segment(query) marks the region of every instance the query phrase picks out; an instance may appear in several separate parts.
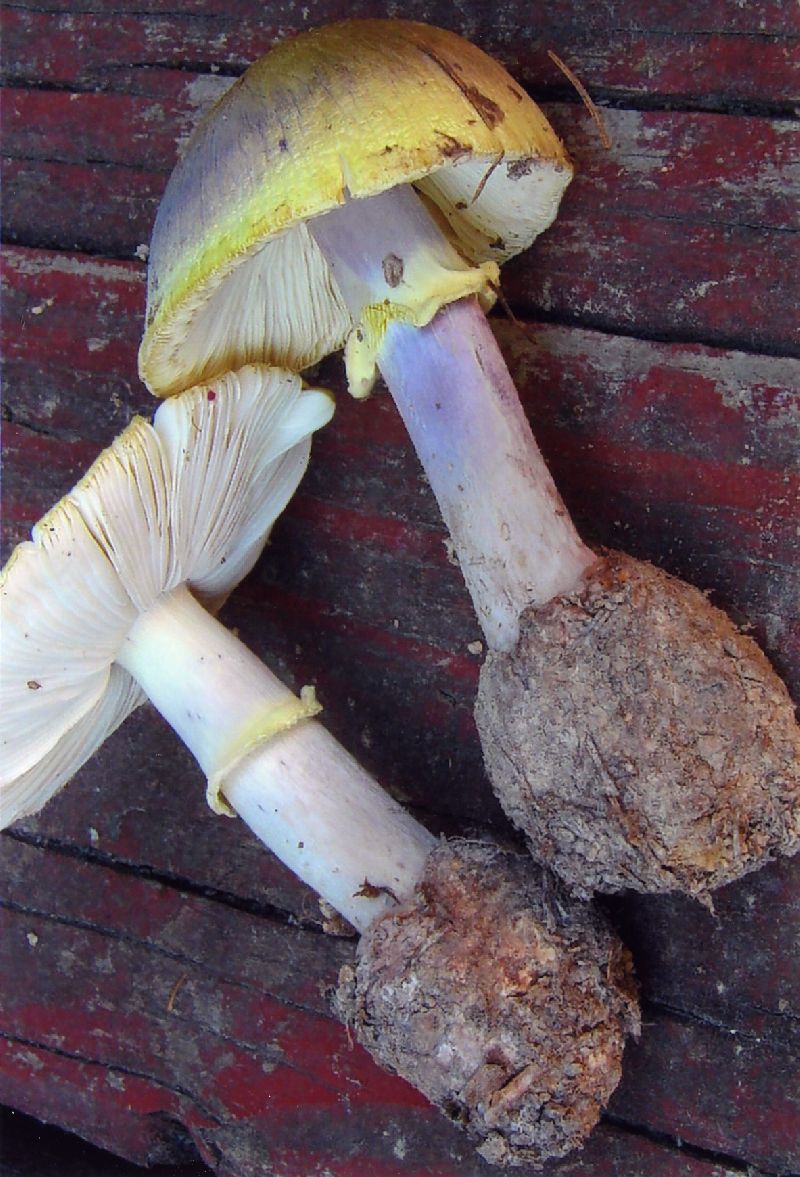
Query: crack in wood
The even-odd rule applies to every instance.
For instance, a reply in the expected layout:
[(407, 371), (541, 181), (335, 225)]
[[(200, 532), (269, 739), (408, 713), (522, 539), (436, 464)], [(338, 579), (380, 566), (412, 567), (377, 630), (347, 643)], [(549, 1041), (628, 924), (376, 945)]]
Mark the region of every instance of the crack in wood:
[(0, 897), (0, 909), (16, 914), (103, 937), (114, 942), (132, 945), (183, 966), (189, 966), (205, 976), (223, 982), (232, 988), (270, 1000), (285, 1008), (315, 1018), (337, 1021), (324, 1007), (315, 1008), (232, 976), (211, 965), (207, 959), (197, 959), (185, 953), (169, 949), (152, 941), (78, 917), (57, 914), (40, 908), (29, 906)]
[(2, 159), (15, 163), (35, 165), (39, 164), (60, 166), (66, 168), (83, 167), (111, 173), (119, 172), (168, 177), (172, 171), (171, 167), (147, 166), (143, 164), (101, 159), (88, 154), (77, 160), (44, 153), (36, 154), (14, 151), (9, 151), (2, 154)]
[(57, 429), (42, 425), (18, 415), (17, 409), (5, 402), (0, 410), (0, 416), (4, 422), (34, 435), (66, 443), (73, 443), (81, 440), (81, 436), (77, 432)]
[(134, 251), (96, 247), (84, 242), (79, 249), (72, 245), (65, 247), (46, 236), (36, 240), (33, 234), (2, 231), (0, 235), (0, 244), (67, 257), (73, 257), (77, 254), (93, 259), (98, 258), (112, 262), (125, 262), (129, 263), (135, 259)]
[(744, 230), (761, 234), (765, 237), (772, 234), (787, 235), (792, 238), (800, 234), (800, 229), (791, 226), (767, 225), (749, 222), (745, 220), (733, 220), (708, 216), (683, 214), (678, 215), (663, 211), (655, 212), (647, 209), (637, 208), (629, 209), (622, 203), (614, 203), (614, 214), (634, 220), (650, 221), (655, 223), (664, 222), (683, 225), (701, 225), (724, 229)]
[[(339, 1099), (342, 1093), (335, 1085), (323, 1079), (320, 1075), (309, 1070), (288, 1059), (280, 1048), (268, 1043), (247, 1042), (223, 1031), (198, 1017), (191, 1018), (181, 1015), (176, 1009), (170, 1012), (170, 1019), (191, 1028), (198, 1027), (207, 1034), (223, 1043), (233, 1046), (249, 1056), (257, 1055), (264, 1058), (264, 1062), (272, 1066), (280, 1067), (304, 1079), (312, 1086), (316, 1086)], [(303, 1008), (295, 1004), (296, 1011), (303, 1012)]]
[(601, 1115), (602, 1122), (622, 1132), (643, 1138), (663, 1148), (690, 1156), (695, 1159), (725, 1166), (731, 1174), (741, 1173), (745, 1177), (786, 1177), (786, 1173), (775, 1170), (767, 1170), (756, 1168), (752, 1162), (735, 1155), (698, 1145), (662, 1130), (656, 1129), (640, 1122), (628, 1120), (618, 1114), (605, 1111)]
[[(681, 1006), (662, 998), (644, 994), (641, 1003), (643, 1015), (649, 1012), (663, 1016), (683, 1024), (700, 1026), (757, 1046), (767, 1043), (773, 1050), (789, 1052), (794, 1056), (795, 1044), (781, 1033), (773, 1037), (769, 1032), (760, 1034), (742, 1027), (729, 1024), (721, 1018), (699, 1010)], [(785, 1014), (763, 1008), (759, 1012), (777, 1018), (787, 1017)], [(741, 1009), (758, 1008), (752, 1003), (743, 1003)], [(790, 1015), (793, 1019), (797, 1015)]]
[(516, 318), (534, 327), (537, 322), (548, 325), (593, 331), (611, 338), (651, 343), (661, 343), (679, 346), (692, 346), (699, 345), (716, 349), (734, 351), (744, 356), (784, 359), (800, 359), (800, 345), (779, 344), (773, 340), (763, 346), (748, 340), (711, 329), (704, 331), (650, 331), (645, 328), (611, 322), (608, 317), (583, 310), (579, 313), (549, 311), (536, 305), (523, 310), (516, 303), (511, 302), (510, 306)]
[[(592, 98), (600, 108), (641, 113), (716, 114), (735, 117), (794, 122), (800, 120), (797, 105), (792, 101), (727, 98), (709, 95), (652, 92), (647, 94), (622, 88), (618, 89), (592, 85)], [(561, 86), (524, 86), (530, 96), (543, 105), (561, 103), (576, 106), (583, 105), (572, 90)]]
[(188, 878), (141, 863), (131, 862), (89, 847), (17, 829), (2, 830), (2, 835), (31, 848), (46, 851), (167, 887), (184, 894), (195, 896), (270, 922), (290, 927), (300, 932), (329, 935), (323, 931), (322, 922), (304, 918), (263, 900), (257, 900), (205, 884), (198, 883)]
[(46, 1043), (0, 1030), (0, 1038), (11, 1045), (44, 1052), (53, 1056), (76, 1062), (86, 1066), (99, 1068), (106, 1072), (150, 1083), (159, 1088), (188, 1100), (206, 1117), (215, 1125), (221, 1126), (223, 1122), (197, 1094), (179, 1084), (173, 1084), (148, 1072), (135, 1069), (122, 1064), (89, 1057), (77, 1051), (72, 1051)]

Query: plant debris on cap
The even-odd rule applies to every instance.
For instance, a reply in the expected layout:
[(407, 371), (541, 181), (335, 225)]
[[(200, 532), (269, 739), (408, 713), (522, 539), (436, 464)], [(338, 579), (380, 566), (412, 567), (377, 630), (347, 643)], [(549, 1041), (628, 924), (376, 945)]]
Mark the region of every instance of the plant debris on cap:
[(536, 1164), (563, 1155), (583, 1142), (619, 1081), (625, 1036), (639, 1033), (639, 1012), (630, 956), (594, 909), (559, 893), (558, 885), (523, 856), (505, 853), (490, 845), (453, 842), (442, 843), (430, 856), (415, 898), (383, 916), (361, 937), (355, 969), (345, 967), (339, 980), (338, 1007), (361, 1041), (384, 1067), (403, 1075), (475, 1139), (484, 1158), (499, 1164)]
[(314, 30), (281, 43), (249, 69), (198, 126), (170, 179), (157, 216), (149, 256), (147, 328), (140, 353), (140, 375), (153, 392), (164, 396), (248, 362), (265, 361), (301, 370), (342, 346), (353, 324), (320, 251), (303, 224), (345, 202), (411, 182), (440, 216), (445, 230), (468, 267), (499, 264), (524, 249), (550, 224), (573, 171), (563, 147), (538, 107), (498, 63), (456, 34), (419, 23), (395, 20), (352, 20)]
[(114, 661), (131, 626), (159, 597), (184, 583), (211, 608), (217, 608), (253, 566), (275, 521), (298, 485), (307, 463), (311, 432), (330, 419), (332, 408), (328, 394), (303, 388), (299, 376), (288, 372), (253, 366), (161, 405), (152, 424), (138, 418), (103, 452), (82, 480), (33, 528), (32, 539), (18, 546), (0, 575), (2, 638), (0, 672), (0, 821), (4, 825), (40, 808), (145, 698), (132, 677)]
[(493, 785), (510, 818), (526, 832), (534, 858), (551, 866), (577, 895), (587, 896), (594, 890), (684, 891), (698, 897), (759, 867), (778, 854), (791, 855), (800, 848), (800, 733), (789, 694), (760, 649), (697, 589), (644, 562), (607, 552), (579, 590), (523, 613), (519, 645), (511, 653), (490, 653), (482, 669), (476, 717)]

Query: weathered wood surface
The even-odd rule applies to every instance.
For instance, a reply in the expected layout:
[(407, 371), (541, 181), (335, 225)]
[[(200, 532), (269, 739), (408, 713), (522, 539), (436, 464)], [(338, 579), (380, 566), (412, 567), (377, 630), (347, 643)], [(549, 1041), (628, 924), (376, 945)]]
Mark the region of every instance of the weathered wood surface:
[[(798, 354), (800, 342), (794, 303), (785, 299), (785, 290), (800, 267), (797, 231), (800, 214), (789, 183), (800, 174), (800, 147), (795, 124), (788, 120), (690, 113), (609, 110), (605, 117), (615, 148), (605, 153), (590, 117), (579, 105), (543, 104), (581, 168), (564, 202), (557, 233), (542, 238), (535, 267), (522, 258), (505, 268), (505, 292), (519, 314), (541, 311), (615, 331), (631, 331), (659, 338), (682, 337), (776, 353)], [(47, 248), (75, 248), (121, 258), (134, 257), (145, 242), (177, 148), (202, 109), (230, 83), (219, 77), (199, 86), (200, 78), (181, 83), (180, 94), (160, 99), (138, 95), (8, 91), (3, 105), (8, 193), (4, 204), (7, 238)], [(663, 281), (643, 283), (641, 274), (664, 274)]]
[[(411, 5), (404, 14), (455, 26), (499, 56), (541, 100), (581, 166), (559, 221), (532, 254), (508, 267), (506, 292), (525, 328), (497, 321), (498, 336), (553, 472), (586, 537), (646, 556), (701, 586), (754, 632), (800, 701), (800, 366), (797, 333), (797, 8), (775, 0), (755, 5), (581, 5), (562, 0), (532, 15), (529, 6)], [(46, 810), (3, 838), (5, 917), (0, 1100), (141, 1163), (185, 1159), (191, 1146), (221, 1175), (488, 1174), (459, 1135), (404, 1084), (382, 1074), (330, 1017), (325, 994), (352, 945), (323, 933), (317, 902), (240, 827), (207, 812), (199, 772), (155, 714), (143, 708)], [(5, 430), (4, 555), (148, 398), (134, 374), (143, 303), (142, 246), (178, 146), (208, 101), (251, 59), (291, 30), (342, 14), (339, 4), (217, 6), (209, 0), (67, 3), (10, 6), (4, 14), (4, 300)], [(255, 571), (227, 605), (225, 619), (293, 685), (316, 682), (330, 728), (435, 829), (508, 832), (484, 777), (470, 711), (480, 659), (467, 648), (479, 635), (428, 490), (387, 397), (359, 407), (340, 397), (336, 420), (317, 441), (310, 472)], [(800, 1172), (800, 863), (774, 865), (720, 894), (716, 917), (678, 899), (617, 899), (610, 906), (635, 954), (645, 997), (645, 1035), (627, 1054), (624, 1080), (589, 1147), (551, 1172), (699, 1177)], [(614, 148), (603, 151), (590, 120), (544, 53), (559, 51), (603, 102)], [(320, 379), (342, 389), (337, 360), (322, 364)], [(360, 3), (348, 12), (383, 16), (385, 5)]]
[[(568, 52), (571, 64), (597, 88), (642, 99), (668, 95), (708, 109), (732, 102), (758, 103), (789, 112), (797, 97), (795, 48), (797, 12), (787, 0), (764, 0), (756, 5), (740, 5), (731, 0), (716, 0), (697, 9), (666, 0), (638, 8), (620, 0), (590, 7), (567, 0), (535, 7), (508, 3), (499, 8), (481, 3), (466, 3), (454, 11), (432, 0), (412, 0), (403, 7), (403, 17), (434, 22), (471, 37), (506, 63), (522, 82), (536, 86), (564, 81), (543, 55), (544, 48)], [(15, 80), (113, 88), (130, 67), (198, 68), (239, 71), (283, 37), (310, 25), (350, 16), (398, 15), (373, 0), (352, 0), (345, 8), (335, 0), (317, 0), (311, 6), (291, 2), (275, 7), (248, 0), (226, 7), (209, 0), (177, 4), (172, 0), (144, 3), (25, 0), (9, 8), (5, 22), (7, 74)]]

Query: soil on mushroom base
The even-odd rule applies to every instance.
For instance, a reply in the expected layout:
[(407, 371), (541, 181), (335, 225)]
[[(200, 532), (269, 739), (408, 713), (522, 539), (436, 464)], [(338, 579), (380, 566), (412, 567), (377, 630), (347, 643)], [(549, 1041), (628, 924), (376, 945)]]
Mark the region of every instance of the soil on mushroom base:
[(645, 563), (617, 553), (605, 553), (580, 591), (524, 613), (518, 647), (509, 654), (490, 654), (482, 670), (476, 716), (490, 778), (508, 815), (527, 835), (534, 858), (556, 870), (574, 893), (585, 896), (596, 890), (685, 891), (698, 897), (759, 867), (777, 854), (791, 854), (800, 847), (800, 734), (789, 695), (760, 649), (698, 590)]
[(360, 941), (356, 967), (341, 970), (338, 1008), (359, 1038), (383, 1066), (405, 1077), (480, 1143), (479, 1152), (493, 1163), (538, 1163), (576, 1148), (592, 1129), (619, 1079), (625, 1036), (639, 1031), (639, 1016), (630, 955), (592, 906), (571, 900), (556, 881), (523, 856), (505, 853), (488, 844), (443, 842), (431, 855), (415, 898), (379, 919)]

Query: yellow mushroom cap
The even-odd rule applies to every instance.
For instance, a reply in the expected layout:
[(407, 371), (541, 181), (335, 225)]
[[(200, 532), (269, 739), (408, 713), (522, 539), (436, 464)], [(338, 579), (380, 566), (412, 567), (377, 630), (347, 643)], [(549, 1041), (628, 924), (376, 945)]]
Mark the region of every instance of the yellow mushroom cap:
[(169, 395), (247, 363), (266, 362), (300, 371), (342, 346), (353, 324), (321, 253), (304, 224), (343, 203), (411, 182), (435, 210), (455, 247), (472, 264), (500, 263), (526, 248), (552, 221), (572, 172), (565, 150), (539, 108), (497, 62), (454, 33), (418, 23), (392, 20), (352, 20), (315, 30), (278, 45), (249, 69), (199, 124), (170, 180), (158, 214), (151, 243), (146, 331), (140, 353), (140, 375), (154, 394)]

